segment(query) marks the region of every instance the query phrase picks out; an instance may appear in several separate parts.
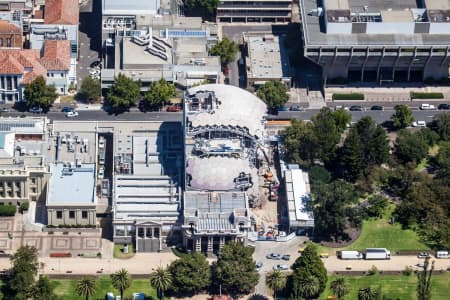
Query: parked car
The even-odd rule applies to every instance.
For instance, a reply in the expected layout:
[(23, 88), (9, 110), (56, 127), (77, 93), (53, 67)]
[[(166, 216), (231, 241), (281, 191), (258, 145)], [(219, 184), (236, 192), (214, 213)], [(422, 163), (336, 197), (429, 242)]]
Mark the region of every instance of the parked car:
[(256, 263), (256, 270), (258, 271), (263, 267), (263, 263), (259, 261), (259, 262)]
[(74, 108), (70, 107), (63, 107), (61, 111), (62, 112), (67, 113), (71, 111), (74, 111)]
[(339, 110), (342, 109), (346, 111), (350, 110), (349, 109), (348, 107), (340, 105), (336, 105), (338, 106), (335, 106), (335, 110)]
[(417, 257), (420, 258), (424, 258), (431, 257), (430, 253), (426, 252), (420, 252)]
[(79, 116), (78, 112), (74, 111), (70, 111), (68, 112), (67, 112), (65, 116), (70, 118), (73, 117), (77, 117)]
[(283, 106), (276, 109), (279, 111), (288, 111), (288, 107), (287, 106)]
[(371, 107), (371, 110), (383, 111), (384, 110), (383, 106), (377, 105), (375, 105)]
[(285, 264), (278, 264), (273, 266), (273, 270), (278, 271), (285, 270), (289, 270), (289, 265)]
[(435, 106), (434, 105), (423, 103), (425, 104), (421, 104), (420, 109), (423, 110), (434, 110), (435, 108)]
[(304, 111), (304, 108), (298, 105), (293, 105), (290, 107), (290, 111)]
[(426, 127), (426, 122), (424, 121), (414, 121), (412, 124), (413, 127)]
[(280, 260), (281, 258), (281, 254), (277, 253), (271, 253), (265, 256), (267, 257), (265, 258), (269, 259)]
[(29, 110), (30, 113), (42, 113), (43, 111), (44, 110), (40, 107), (31, 107)]
[(363, 107), (358, 105), (354, 105), (350, 107), (349, 110), (352, 111), (363, 111)]
[(102, 66), (102, 62), (99, 60), (95, 60), (97, 61), (92, 62), (90, 65), (91, 68), (95, 68), (100, 67)]
[(442, 103), (444, 104), (439, 104), (438, 107), (439, 110), (450, 110), (450, 104)]
[(102, 72), (98, 69), (91, 69), (89, 72), (90, 75), (98, 75)]
[(3, 108), (0, 108), (0, 112), (9, 112), (9, 109), (5, 107), (1, 107)]
[(104, 167), (100, 167), (98, 173), (98, 179), (100, 179), (100, 180), (104, 178)]
[(290, 260), (291, 256), (290, 254), (286, 254), (282, 256), (282, 259), (288, 261)]
[(168, 106), (166, 110), (168, 112), (180, 112), (180, 110), (181, 110), (179, 106), (171, 105), (172, 106)]

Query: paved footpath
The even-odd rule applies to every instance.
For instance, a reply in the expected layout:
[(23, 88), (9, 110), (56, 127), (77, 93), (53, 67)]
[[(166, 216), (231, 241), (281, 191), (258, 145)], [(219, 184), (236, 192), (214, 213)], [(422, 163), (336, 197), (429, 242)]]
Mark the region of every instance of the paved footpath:
[[(101, 273), (110, 274), (122, 268), (126, 269), (132, 274), (149, 274), (156, 268), (160, 266), (165, 267), (177, 258), (174, 253), (137, 253), (134, 257), (127, 259), (119, 259), (113, 258), (109, 259), (87, 258), (51, 258), (47, 257), (38, 259), (44, 264), (44, 274), (67, 274), (69, 270), (73, 274), (97, 274)], [(403, 271), (407, 265), (416, 269), (420, 269), (417, 265), (425, 260), (419, 259), (415, 256), (393, 256), (391, 260), (341, 260), (334, 256), (328, 258), (323, 260), (328, 272), (335, 272), (344, 271), (350, 266), (352, 271), (367, 271), (374, 265), (381, 271)], [(435, 270), (445, 270), (450, 268), (450, 259), (433, 259), (435, 262)], [(10, 268), (10, 262), (8, 258), (0, 258), (0, 270), (2, 270)], [(269, 269), (263, 271), (269, 271)]]

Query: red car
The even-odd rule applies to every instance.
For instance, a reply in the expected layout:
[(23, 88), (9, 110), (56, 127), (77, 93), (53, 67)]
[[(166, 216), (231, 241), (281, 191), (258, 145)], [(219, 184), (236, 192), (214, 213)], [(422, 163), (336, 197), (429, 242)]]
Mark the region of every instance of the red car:
[(180, 112), (181, 108), (180, 110), (180, 107), (172, 105), (173, 106), (168, 106), (166, 110), (168, 112)]

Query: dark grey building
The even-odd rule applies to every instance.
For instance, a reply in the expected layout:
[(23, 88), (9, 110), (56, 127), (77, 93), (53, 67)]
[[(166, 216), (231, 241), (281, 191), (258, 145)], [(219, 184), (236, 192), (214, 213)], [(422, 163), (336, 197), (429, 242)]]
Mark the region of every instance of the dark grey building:
[(221, 0), (217, 10), (217, 22), (290, 22), (291, 18), (292, 0), (251, 0), (253, 1), (245, 0)]
[(450, 50), (450, 5), (448, 0), (410, 0), (388, 1), (362, 0), (300, 0), (304, 47), (304, 56), (322, 67), (323, 80), (341, 78), (353, 81), (390, 82), (395, 81), (421, 81), (429, 78), (438, 79), (447, 79), (449, 74)]

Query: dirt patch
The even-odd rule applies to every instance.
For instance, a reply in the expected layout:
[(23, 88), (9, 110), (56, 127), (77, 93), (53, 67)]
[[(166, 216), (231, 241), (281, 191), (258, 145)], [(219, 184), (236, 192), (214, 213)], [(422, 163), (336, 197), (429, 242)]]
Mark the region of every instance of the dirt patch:
[(327, 247), (336, 248), (342, 248), (352, 244), (354, 242), (358, 239), (361, 233), (361, 228), (351, 228), (346, 230), (346, 234), (348, 235), (348, 239), (347, 240), (335, 241), (320, 241), (321, 244)]

